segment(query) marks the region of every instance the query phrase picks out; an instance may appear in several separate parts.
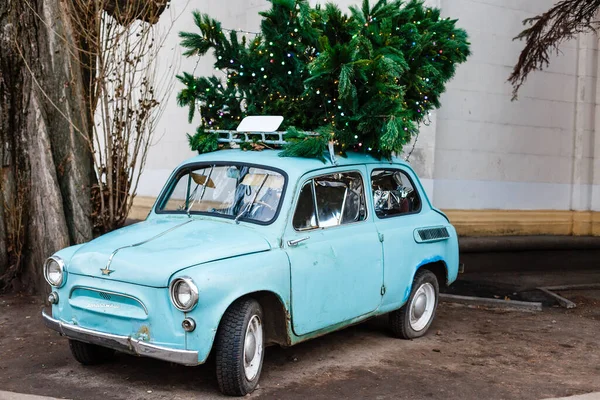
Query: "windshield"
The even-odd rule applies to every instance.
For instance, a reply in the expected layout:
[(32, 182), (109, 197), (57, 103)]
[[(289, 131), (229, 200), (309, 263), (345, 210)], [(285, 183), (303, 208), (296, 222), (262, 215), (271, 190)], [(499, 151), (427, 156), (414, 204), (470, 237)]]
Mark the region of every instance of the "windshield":
[(205, 165), (185, 170), (175, 178), (175, 183), (170, 185), (171, 190), (161, 201), (158, 212), (169, 213), (207, 214), (233, 218), (237, 220), (248, 220), (252, 222), (269, 223), (275, 218), (282, 196), (285, 185), (285, 178), (281, 173), (265, 168), (242, 165)]

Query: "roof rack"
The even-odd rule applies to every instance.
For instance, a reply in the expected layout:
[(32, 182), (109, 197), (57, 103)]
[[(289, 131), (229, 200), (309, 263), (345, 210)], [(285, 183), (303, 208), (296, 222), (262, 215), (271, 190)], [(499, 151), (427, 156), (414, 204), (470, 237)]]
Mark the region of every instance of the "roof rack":
[[(283, 117), (279, 116), (249, 116), (244, 118), (238, 126), (237, 130), (209, 130), (206, 132), (216, 133), (218, 136), (217, 141), (220, 143), (231, 144), (235, 144), (260, 142), (268, 145), (281, 146), (289, 144), (284, 138), (286, 132), (278, 131), (277, 130), (283, 121)], [(334, 149), (333, 142), (329, 142), (328, 147), (329, 156), (332, 164), (337, 165)], [(317, 132), (304, 131), (303, 134), (307, 136), (320, 136)]]
[[(281, 146), (289, 144), (289, 142), (285, 141), (283, 137), (286, 132), (279, 131), (267, 132), (258, 132), (256, 131), (242, 132), (235, 130), (210, 130), (207, 132), (216, 133), (220, 136), (216, 140), (220, 143), (226, 143), (230, 144), (233, 143), (237, 144), (244, 143), (251, 143), (255, 141), (258, 141), (265, 144)], [(314, 132), (301, 132), (308, 136), (319, 136), (319, 134)]]

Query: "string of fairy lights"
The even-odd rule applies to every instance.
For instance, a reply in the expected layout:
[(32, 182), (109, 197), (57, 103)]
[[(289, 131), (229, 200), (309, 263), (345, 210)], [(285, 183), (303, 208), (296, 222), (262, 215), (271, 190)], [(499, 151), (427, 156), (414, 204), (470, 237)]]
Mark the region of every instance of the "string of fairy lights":
[[(295, 109), (301, 109), (309, 105), (321, 109), (325, 108), (322, 118), (318, 123), (324, 125), (330, 124), (332, 128), (330, 135), (334, 136), (340, 120), (345, 126), (349, 126), (348, 119), (343, 118), (349, 115), (339, 98), (339, 79), (335, 79), (329, 87), (318, 87), (314, 89), (315, 96), (305, 93), (304, 88), (288, 93), (277, 90), (267, 93), (260, 94), (261, 90), (269, 89), (268, 80), (273, 79), (272, 74), (280, 74), (289, 76), (289, 82), (293, 82), (296, 74), (310, 75), (310, 69), (301, 67), (314, 64), (320, 55), (317, 51), (304, 44), (298, 28), (293, 26), (288, 30), (289, 38), (285, 47), (285, 39), (277, 43), (265, 41), (261, 33), (240, 29), (219, 28), (222, 31), (244, 35), (252, 35), (253, 48), (257, 56), (253, 56), (250, 51), (246, 54), (252, 67), (248, 67), (243, 61), (218, 55), (215, 70), (223, 73), (226, 78), (227, 87), (233, 85), (236, 89), (241, 80), (250, 80), (254, 83), (255, 97), (262, 97), (262, 105), (256, 101), (252, 103), (262, 111), (272, 109), (268, 104), (275, 102), (291, 102)], [(402, 118), (404, 132), (409, 132), (408, 123), (419, 122), (428, 117), (433, 106), (430, 97), (431, 87), (436, 84), (434, 78), (417, 76), (412, 85), (419, 94), (418, 100), (411, 100), (414, 104), (400, 98), (405, 94), (399, 91), (388, 100), (393, 101), (402, 100), (402, 106), (406, 109), (412, 109), (417, 115), (409, 121), (406, 117)], [(196, 98), (196, 104), (203, 120), (211, 129), (221, 129), (221, 121), (226, 118), (240, 120), (240, 115), (230, 115), (227, 105), (215, 103), (218, 95), (211, 96), (209, 92), (224, 90), (223, 86), (219, 83), (216, 88), (206, 87), (205, 92)], [(433, 63), (437, 58), (452, 64), (452, 59), (444, 56), (443, 42), (453, 41), (456, 35), (452, 34), (446, 39), (435, 39), (430, 42), (431, 46), (413, 41), (411, 47), (420, 46), (427, 47)], [(395, 35), (389, 31), (382, 31), (376, 17), (367, 16), (364, 34), (372, 36), (377, 35), (386, 38)], [(403, 82), (399, 78), (395, 78), (396, 86), (401, 87)], [(394, 118), (389, 115), (379, 115), (372, 118)], [(353, 82), (355, 88), (362, 83), (355, 78)], [(240, 92), (238, 98), (243, 101), (248, 99)], [(418, 26), (422, 21), (416, 20), (412, 23)], [(394, 31), (401, 32), (401, 27), (397, 26)], [(422, 35), (427, 37), (429, 32), (425, 30)], [(359, 139), (358, 135), (354, 135), (354, 139)], [(380, 90), (378, 96), (384, 94)], [(360, 141), (357, 146), (363, 146)], [(361, 50), (357, 44), (357, 51)], [(372, 72), (371, 77), (376, 78)], [(437, 35), (433, 30), (432, 35)], [(456, 51), (461, 51), (457, 46)]]

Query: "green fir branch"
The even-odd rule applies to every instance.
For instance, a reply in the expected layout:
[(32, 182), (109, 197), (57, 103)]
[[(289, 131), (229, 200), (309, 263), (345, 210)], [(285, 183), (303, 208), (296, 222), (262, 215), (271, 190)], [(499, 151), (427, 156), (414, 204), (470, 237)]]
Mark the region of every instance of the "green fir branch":
[[(333, 4), (311, 6), (307, 0), (270, 0), (272, 7), (262, 13), (260, 34), (250, 39), (231, 31), (226, 36), (219, 22), (197, 11), (192, 14), (198, 31), (179, 33), (187, 56), (200, 57), (213, 50), (216, 67), (223, 77), (195, 77), (187, 72), (177, 77), (184, 86), (177, 97), (178, 104), (189, 109), (189, 120), (200, 118), (198, 131), (190, 139), (190, 147), (199, 152), (213, 151), (219, 148), (218, 142), (206, 129), (234, 129), (246, 115), (282, 115), (285, 119), (282, 127), (290, 144), (285, 147), (281, 155), (322, 158), (328, 141), (333, 140), (338, 152), (359, 151), (386, 158), (400, 151), (418, 132), (418, 128), (426, 119), (429, 112), (440, 106), (440, 97), (459, 64), (465, 62), (470, 53), (467, 32), (456, 27), (457, 21), (441, 18), (439, 9), (426, 7), (422, 0), (364, 1), (360, 7), (351, 7), (348, 15)], [(319, 136), (307, 136), (303, 131), (319, 131)]]

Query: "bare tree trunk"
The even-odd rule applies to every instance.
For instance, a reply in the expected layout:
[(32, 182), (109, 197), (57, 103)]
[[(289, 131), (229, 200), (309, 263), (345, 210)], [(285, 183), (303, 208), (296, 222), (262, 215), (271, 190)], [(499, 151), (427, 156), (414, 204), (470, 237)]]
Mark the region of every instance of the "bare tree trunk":
[[(10, 154), (8, 150), (8, 143), (5, 143), (3, 139), (3, 134), (6, 130), (3, 117), (0, 121), (0, 276), (3, 276), (6, 272), (9, 262), (7, 244), (7, 227), (5, 221), (5, 213), (4, 200), (8, 195), (4, 182), (9, 182), (9, 172), (7, 167), (9, 164), (9, 160)], [(7, 107), (4, 103), (4, 97), (0, 91), (0, 116), (4, 116), (4, 111)], [(2, 87), (2, 81), (0, 75), (0, 90)], [(0, 40), (0, 46), (3, 44)]]
[(42, 264), (46, 257), (61, 248), (88, 240), (92, 237), (90, 188), (93, 182), (92, 155), (89, 140), (89, 122), (86, 109), (79, 57), (72, 50), (73, 33), (59, 0), (5, 0), (0, 3), (0, 85), (0, 146), (5, 150), (1, 186), (3, 211), (0, 216), (0, 243), (0, 289), (10, 283), (14, 288), (30, 292), (40, 292), (45, 286), (42, 274)]
[[(43, 262), (49, 255), (66, 246), (91, 240), (93, 232), (93, 187), (98, 187), (98, 177), (106, 173), (102, 167), (96, 168), (94, 161), (93, 115), (99, 96), (114, 96), (106, 91), (95, 93), (98, 60), (102, 54), (101, 43), (88, 40), (97, 36), (98, 24), (105, 12), (114, 17), (118, 23), (126, 25), (138, 20), (155, 23), (167, 6), (169, 0), (88, 0), (72, 1), (50, 0), (0, 0), (0, 292), (9, 288), (31, 292), (43, 292), (46, 287), (42, 272)], [(141, 112), (147, 114), (159, 103), (151, 96), (140, 101)], [(143, 165), (146, 153), (141, 151), (141, 160), (131, 159), (132, 171), (138, 161)], [(155, 89), (144, 81), (145, 89), (152, 95)], [(126, 200), (129, 195), (128, 186), (123, 191)], [(97, 197), (103, 199), (101, 190)], [(142, 137), (149, 140), (150, 134)], [(144, 43), (151, 47), (153, 42)]]
[(47, 93), (58, 107), (52, 110), (50, 142), (59, 183), (63, 197), (63, 205), (71, 243), (81, 243), (92, 239), (91, 203), (90, 196), (91, 186), (95, 181), (92, 156), (93, 147), (91, 133), (89, 129), (92, 118), (87, 112), (86, 92), (82, 74), (83, 66), (78, 54), (74, 54), (79, 45), (75, 43), (74, 31), (69, 16), (71, 10), (67, 9), (69, 2), (55, 2), (44, 0), (45, 4), (56, 4), (58, 8), (47, 11), (46, 22), (56, 34), (48, 31), (49, 48), (54, 50), (54, 57), (50, 56), (44, 68), (52, 72), (49, 78), (46, 74), (45, 87), (55, 89)]

